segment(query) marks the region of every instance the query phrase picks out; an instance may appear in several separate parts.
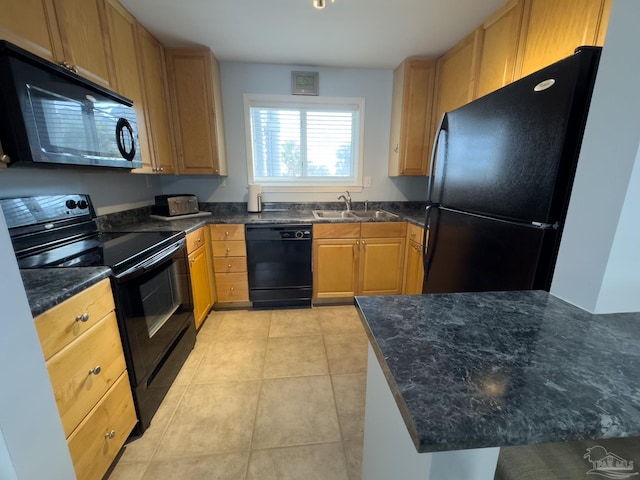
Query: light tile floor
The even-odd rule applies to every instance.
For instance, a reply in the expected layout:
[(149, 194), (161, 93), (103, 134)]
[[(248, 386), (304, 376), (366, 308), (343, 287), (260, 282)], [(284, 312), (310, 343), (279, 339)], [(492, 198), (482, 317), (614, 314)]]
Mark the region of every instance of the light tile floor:
[(307, 309), (260, 311), (226, 311), (212, 312), (198, 334), (196, 345), (144, 435), (129, 443), (108, 480), (171, 479), (262, 480), (279, 479), (356, 480), (361, 478), (367, 351), (367, 339), (355, 308), (351, 306), (326, 306)]

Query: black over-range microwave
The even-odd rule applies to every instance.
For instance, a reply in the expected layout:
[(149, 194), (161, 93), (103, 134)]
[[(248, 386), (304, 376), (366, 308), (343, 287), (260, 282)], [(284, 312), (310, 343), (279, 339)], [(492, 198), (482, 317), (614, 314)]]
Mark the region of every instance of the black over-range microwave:
[(131, 169), (141, 167), (141, 161), (135, 111), (131, 101), (107, 89), (80, 77), (64, 68), (42, 59), (6, 41), (0, 41), (0, 141), (4, 163), (10, 164), (47, 163), (115, 167)]

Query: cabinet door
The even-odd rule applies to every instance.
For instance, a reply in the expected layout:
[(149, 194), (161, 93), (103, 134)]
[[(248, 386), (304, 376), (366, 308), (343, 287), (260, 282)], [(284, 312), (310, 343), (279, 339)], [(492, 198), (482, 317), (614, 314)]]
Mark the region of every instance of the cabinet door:
[(204, 245), (189, 255), (189, 264), (194, 306), (194, 315), (196, 328), (199, 328), (209, 311), (212, 305), (206, 250)]
[(360, 276), (358, 295), (378, 295), (401, 294), (402, 290), (405, 247), (405, 238), (384, 238), (380, 239), (362, 239), (361, 244), (361, 251), (359, 265)]
[(95, 82), (108, 87), (112, 86), (112, 77), (113, 71), (110, 42), (108, 35), (104, 6), (101, 0), (53, 0), (56, 16), (61, 37), (64, 61), (77, 69), (79, 74)]
[(56, 21), (52, 0), (0, 0), (0, 38), (11, 42), (41, 57), (53, 62), (62, 54), (62, 45)]
[(434, 121), (434, 129), (437, 128), (444, 113), (456, 109), (472, 100), (474, 89), (474, 75), (477, 70), (476, 66), (479, 59), (482, 31), (477, 29), (461, 41), (438, 60), (437, 71), (437, 97)]
[(358, 274), (357, 263), (361, 241), (357, 239), (314, 239), (313, 244), (313, 298), (319, 299), (326, 298), (336, 298), (351, 297), (355, 295), (357, 290), (357, 278)]
[(523, 31), (524, 37), (519, 77), (523, 77), (549, 65), (573, 53), (576, 47), (583, 45), (597, 45), (603, 43), (611, 4), (610, 0), (529, 0), (528, 8), (525, 13), (526, 31)]
[(105, 0), (105, 7), (113, 55), (116, 77), (116, 90), (120, 93), (134, 102), (141, 155), (143, 164), (150, 173), (152, 160), (150, 150), (145, 109), (141, 85), (141, 69), (136, 44), (136, 19), (116, 0)]
[(422, 258), (422, 251), (421, 247), (417, 242), (409, 241), (406, 248), (406, 253), (404, 275), (403, 294), (407, 295), (416, 294), (421, 294), (422, 290), (424, 275), (424, 270)]
[(411, 59), (402, 63), (394, 72), (394, 77), (391, 136), (389, 158), (389, 175), (424, 175), (428, 173), (430, 155), (431, 133), (431, 118), (433, 94), (433, 89), (435, 78), (435, 61)]
[(143, 165), (144, 169), (159, 173), (170, 174), (175, 173), (174, 160), (175, 156), (167, 88), (166, 83), (166, 74), (164, 50), (161, 44), (145, 29), (138, 22), (136, 26), (139, 50), (142, 67), (145, 99), (144, 100), (147, 110), (147, 119), (150, 131), (150, 139), (152, 159), (152, 165)]
[(511, 0), (487, 19), (482, 26), (483, 36), (480, 58), (476, 80), (474, 98), (478, 98), (496, 90), (510, 83), (514, 80), (516, 61), (520, 36), (524, 6), (524, 0)]
[(179, 173), (190, 174), (220, 174), (220, 158), (218, 145), (220, 141), (224, 144), (224, 138), (219, 138), (215, 102), (222, 100), (214, 98), (213, 62), (217, 63), (208, 49), (167, 49), (166, 53), (170, 95), (175, 116), (175, 134)]

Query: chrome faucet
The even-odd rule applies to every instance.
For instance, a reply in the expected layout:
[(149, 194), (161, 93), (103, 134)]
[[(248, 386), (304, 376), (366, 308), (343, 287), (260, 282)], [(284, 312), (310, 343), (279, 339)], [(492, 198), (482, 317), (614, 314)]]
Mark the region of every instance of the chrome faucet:
[(352, 200), (350, 196), (349, 191), (346, 191), (346, 198), (344, 194), (341, 194), (338, 198), (338, 200), (343, 200), (345, 203), (346, 207), (346, 211), (351, 211), (352, 204)]

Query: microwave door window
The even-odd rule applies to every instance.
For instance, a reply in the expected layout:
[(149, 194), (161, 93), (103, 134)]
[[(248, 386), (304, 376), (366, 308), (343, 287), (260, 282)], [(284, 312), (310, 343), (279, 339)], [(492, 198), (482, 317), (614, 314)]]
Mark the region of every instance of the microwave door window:
[(90, 126), (92, 122), (88, 116), (92, 115), (87, 110), (86, 105), (75, 99), (64, 97), (33, 86), (28, 85), (29, 101), (32, 111), (41, 150), (46, 153), (65, 155), (85, 155), (90, 152), (95, 152), (95, 135), (92, 134)]

